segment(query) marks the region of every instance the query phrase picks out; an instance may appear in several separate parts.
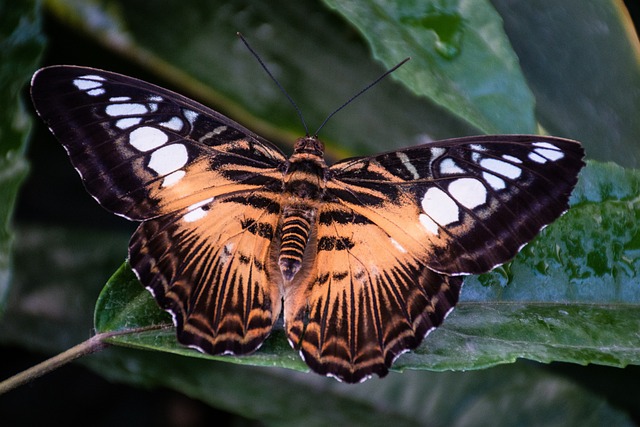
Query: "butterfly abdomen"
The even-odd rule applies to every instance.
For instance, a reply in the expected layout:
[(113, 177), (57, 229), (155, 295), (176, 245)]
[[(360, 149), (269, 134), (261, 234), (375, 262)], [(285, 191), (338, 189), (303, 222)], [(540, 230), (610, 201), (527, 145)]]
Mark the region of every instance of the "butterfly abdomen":
[(299, 138), (296, 143), (293, 154), (288, 161), (283, 182), (283, 191), (290, 203), (283, 208), (280, 232), (280, 247), (278, 262), (283, 278), (287, 281), (291, 281), (302, 266), (304, 256), (311, 232), (315, 225), (317, 209), (321, 202), (325, 191), (327, 167), (323, 157), (323, 145), (317, 138), (311, 137)]
[(282, 215), (281, 242), (278, 263), (283, 276), (286, 281), (291, 281), (300, 269), (302, 264), (311, 229), (315, 221), (316, 213), (315, 209), (309, 206), (304, 206), (288, 207), (285, 208)]

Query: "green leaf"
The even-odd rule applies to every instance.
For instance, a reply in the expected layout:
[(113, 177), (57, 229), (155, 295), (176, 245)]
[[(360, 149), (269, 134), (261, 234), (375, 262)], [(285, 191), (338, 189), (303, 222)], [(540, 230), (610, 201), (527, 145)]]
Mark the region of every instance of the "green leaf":
[(19, 188), (27, 173), (28, 166), (24, 156), (27, 138), (31, 127), (31, 120), (24, 108), (21, 91), (39, 61), (44, 42), (40, 30), (40, 21), (35, 1), (24, 1), (9, 6), (8, 2), (0, 2), (0, 97), (3, 107), (0, 113), (0, 316), (4, 313), (11, 273), (11, 246), (12, 242), (11, 221), (14, 206)]
[(635, 89), (640, 87), (640, 47), (637, 34), (622, 1), (616, 0), (586, 2), (582, 0), (530, 0), (526, 1), (492, 0), (505, 22), (505, 29), (519, 57), (521, 66), (537, 100), (537, 117), (550, 134), (568, 137), (582, 141), (590, 158), (603, 161), (611, 160), (628, 167), (640, 167), (640, 122), (637, 118), (640, 111), (640, 99)]
[[(417, 350), (399, 357), (394, 369), (470, 370), (510, 362), (522, 357), (543, 362), (564, 361), (585, 364), (591, 363), (622, 367), (640, 363), (640, 340), (637, 335), (640, 325), (640, 288), (639, 284), (640, 254), (636, 247), (640, 230), (640, 205), (632, 192), (640, 185), (640, 172), (624, 170), (612, 164), (590, 163), (583, 173), (573, 199), (573, 207), (566, 215), (545, 230), (542, 236), (526, 247), (513, 262), (490, 273), (467, 279), (458, 307), (441, 328), (432, 333)], [(120, 268), (106, 286), (96, 306), (96, 329), (100, 332), (137, 328), (170, 321), (157, 307), (126, 265)], [(280, 326), (262, 349), (253, 355), (239, 358), (215, 357), (200, 354), (177, 344), (172, 330), (154, 330), (111, 338), (111, 342), (136, 347), (248, 364), (281, 366), (299, 370), (305, 368), (286, 341)], [(594, 218), (602, 220), (593, 228)]]
[(478, 425), (504, 426), (523, 425), (567, 426), (600, 425), (633, 426), (631, 419), (601, 397), (583, 390), (575, 383), (561, 376), (546, 372), (536, 365), (523, 363), (475, 372), (408, 372), (401, 375), (393, 372), (383, 379), (372, 379), (362, 384), (351, 385), (339, 383), (332, 379), (274, 368), (245, 367), (151, 352), (132, 352), (125, 349), (115, 349), (91, 361), (91, 365), (112, 380), (151, 387), (168, 387), (198, 398), (211, 405), (258, 421), (266, 426), (315, 426), (338, 425), (361, 426), (427, 426)]
[(472, 124), (485, 133), (531, 133), (535, 132), (534, 100), (519, 67), (518, 60), (502, 28), (502, 21), (489, 2), (484, 0), (466, 0), (444, 1), (439, 0), (394, 2), (380, 1), (363, 2), (358, 0), (346, 1), (324, 0), (327, 4), (340, 13), (361, 32), (371, 47), (375, 57), (383, 62), (386, 67), (391, 67), (407, 56), (411, 56), (413, 60), (394, 74), (416, 94), (427, 97)]

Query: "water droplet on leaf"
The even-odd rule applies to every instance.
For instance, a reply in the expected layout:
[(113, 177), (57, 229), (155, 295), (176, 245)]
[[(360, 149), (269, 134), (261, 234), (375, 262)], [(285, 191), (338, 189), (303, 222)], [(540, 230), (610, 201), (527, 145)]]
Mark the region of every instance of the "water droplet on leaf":
[(433, 6), (421, 16), (415, 16), (401, 18), (401, 22), (414, 26), (418, 26), (435, 32), (436, 38), (434, 45), (435, 51), (444, 58), (450, 60), (458, 56), (461, 52), (462, 46), (464, 22), (460, 14), (456, 12)]

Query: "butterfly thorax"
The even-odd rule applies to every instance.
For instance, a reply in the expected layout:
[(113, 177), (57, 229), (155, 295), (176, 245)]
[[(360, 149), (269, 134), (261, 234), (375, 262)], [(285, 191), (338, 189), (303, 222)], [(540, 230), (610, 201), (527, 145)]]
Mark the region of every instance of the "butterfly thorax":
[(323, 143), (314, 137), (305, 137), (297, 140), (294, 148), (294, 152), (287, 162), (283, 182), (283, 191), (285, 203), (282, 211), (280, 233), (280, 248), (278, 261), (283, 277), (286, 281), (291, 281), (302, 266), (303, 259), (310, 235), (315, 223), (317, 210), (324, 195), (328, 169), (323, 157)]

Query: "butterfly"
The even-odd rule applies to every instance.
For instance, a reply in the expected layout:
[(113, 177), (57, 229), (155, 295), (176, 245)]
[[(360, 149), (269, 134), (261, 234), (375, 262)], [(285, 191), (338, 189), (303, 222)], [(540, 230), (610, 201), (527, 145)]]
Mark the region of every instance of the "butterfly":
[(286, 157), (276, 146), (221, 114), (179, 94), (124, 75), (79, 66), (52, 66), (37, 71), (32, 80), (31, 95), (37, 112), (66, 149), (88, 192), (108, 211), (140, 223), (129, 244), (129, 263), (142, 284), (150, 291), (159, 305), (173, 316), (179, 342), (209, 354), (245, 355), (259, 349), (282, 314), (286, 336), (312, 371), (354, 384), (376, 374), (382, 378), (399, 355), (418, 346), (427, 334), (440, 324), (457, 303), (464, 275), (483, 273), (512, 259), (525, 244), (568, 209), (568, 199), (583, 165), (583, 150), (579, 142), (553, 137), (529, 135), (474, 136), (439, 141), (366, 157), (349, 158), (328, 166), (323, 158), (324, 144), (314, 135), (297, 139), (292, 156)]

